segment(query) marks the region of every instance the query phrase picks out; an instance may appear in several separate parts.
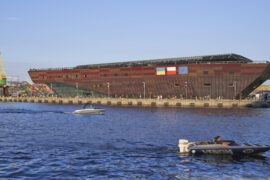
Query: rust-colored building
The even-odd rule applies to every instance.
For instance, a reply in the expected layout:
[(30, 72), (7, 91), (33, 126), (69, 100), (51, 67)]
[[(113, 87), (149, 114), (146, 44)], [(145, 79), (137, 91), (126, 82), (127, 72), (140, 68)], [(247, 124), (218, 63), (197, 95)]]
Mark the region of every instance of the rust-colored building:
[(50, 69), (30, 69), (28, 73), (34, 83), (45, 83), (54, 90), (56, 94), (64, 97), (85, 96), (98, 96), (125, 97), (144, 98), (161, 96), (163, 97), (204, 98), (223, 98), (227, 99), (240, 98), (245, 98), (251, 92), (269, 78), (270, 70), (270, 63), (256, 63), (245, 57), (235, 54), (226, 54), (222, 55), (217, 55), (162, 59), (139, 61), (133, 61), (117, 63), (113, 63), (86, 65), (82, 65), (72, 68)]

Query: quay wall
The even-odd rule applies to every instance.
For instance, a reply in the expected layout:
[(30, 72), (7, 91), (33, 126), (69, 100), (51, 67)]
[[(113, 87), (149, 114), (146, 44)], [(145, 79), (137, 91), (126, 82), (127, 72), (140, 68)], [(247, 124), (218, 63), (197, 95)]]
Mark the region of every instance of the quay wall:
[(184, 100), (178, 99), (137, 99), (115, 98), (69, 98), (47, 97), (0, 97), (0, 102), (18, 102), (37, 103), (41, 103), (64, 104), (83, 104), (87, 103), (95, 105), (114, 106), (119, 106), (142, 107), (172, 107), (195, 108), (231, 108), (254, 107), (270, 107), (270, 101), (246, 100), (224, 100), (226, 99), (218, 100), (211, 99), (209, 100), (202, 100), (188, 99)]

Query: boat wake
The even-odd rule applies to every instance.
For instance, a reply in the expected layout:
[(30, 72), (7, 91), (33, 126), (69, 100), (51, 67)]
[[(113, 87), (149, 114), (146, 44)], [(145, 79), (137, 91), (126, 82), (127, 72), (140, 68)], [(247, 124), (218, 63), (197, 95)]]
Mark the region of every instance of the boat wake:
[(0, 109), (0, 114), (32, 114), (47, 113), (56, 113), (58, 114), (65, 113), (67, 112), (59, 111), (38, 111), (34, 110), (22, 109)]

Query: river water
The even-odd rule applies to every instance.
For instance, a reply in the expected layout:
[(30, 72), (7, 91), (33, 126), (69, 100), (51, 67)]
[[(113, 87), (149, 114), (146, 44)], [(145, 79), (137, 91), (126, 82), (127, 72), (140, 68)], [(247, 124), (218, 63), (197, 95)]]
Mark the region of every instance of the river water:
[(263, 144), (270, 144), (270, 109), (192, 109), (170, 108), (138, 108), (116, 107), (105, 107), (105, 115), (76, 115), (69, 113), (81, 107), (77, 105), (63, 105), (20, 103), (0, 103), (0, 178), (13, 179), (109, 179), (266, 179), (270, 177), (270, 151), (259, 157), (247, 157), (237, 158), (229, 156), (181, 156), (178, 152), (178, 139), (183, 138), (192, 141), (200, 141), (209, 140), (217, 135), (239, 142)]

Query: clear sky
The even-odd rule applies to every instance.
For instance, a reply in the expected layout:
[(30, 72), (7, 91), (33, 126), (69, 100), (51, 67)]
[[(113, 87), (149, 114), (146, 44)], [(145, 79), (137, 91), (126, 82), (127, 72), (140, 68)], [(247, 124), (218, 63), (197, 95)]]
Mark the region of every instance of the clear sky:
[(141, 60), (157, 58), (176, 57), (230, 53), (236, 53), (256, 61), (270, 60), (270, 0), (0, 0), (0, 48), (6, 73), (10, 76), (19, 76), (21, 80), (30, 79), (27, 72), (30, 68), (72, 67), (77, 65), (134, 60)]

